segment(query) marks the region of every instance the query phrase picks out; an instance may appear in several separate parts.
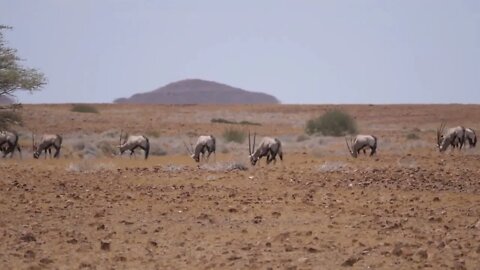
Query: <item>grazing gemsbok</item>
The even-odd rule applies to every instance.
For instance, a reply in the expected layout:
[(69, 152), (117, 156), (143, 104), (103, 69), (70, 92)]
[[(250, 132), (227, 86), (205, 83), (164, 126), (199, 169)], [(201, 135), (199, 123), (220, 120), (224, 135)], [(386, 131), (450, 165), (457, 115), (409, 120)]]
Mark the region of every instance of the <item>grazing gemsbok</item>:
[(436, 133), (437, 133), (437, 148), (438, 146), (440, 152), (444, 152), (451, 144), (453, 148), (457, 147), (461, 150), (464, 144), (465, 138), (465, 129), (463, 126), (459, 126), (447, 129), (445, 129), (445, 125), (446, 124), (442, 123)]
[(122, 155), (125, 151), (129, 150), (130, 152), (130, 157), (134, 154), (134, 150), (138, 148), (140, 148), (145, 151), (143, 152), (145, 153), (144, 158), (147, 159), (149, 154), (150, 147), (150, 143), (148, 138), (146, 136), (142, 135), (130, 135), (122, 144), (122, 131), (121, 130), (120, 135), (120, 145), (118, 145), (118, 147), (120, 151), (120, 155)]
[(376, 137), (372, 135), (358, 135), (353, 138), (350, 138), (350, 142), (348, 141), (346, 137), (345, 136), (345, 141), (348, 149), (352, 157), (357, 158), (357, 157), (361, 150), (363, 150), (364, 154), (366, 154), (366, 149), (369, 148), (371, 149), (370, 156), (371, 156), (376, 153), (377, 145), (377, 141), (378, 141)]
[(477, 138), (476, 134), (474, 130), (470, 128), (466, 128), (465, 131), (465, 137), (469, 144), (471, 148), (475, 147), (477, 142)]
[(254, 134), (253, 139), (253, 144), (251, 144), (251, 135), (249, 131), (249, 156), (251, 164), (254, 166), (260, 158), (266, 156), (267, 160), (266, 161), (268, 165), (273, 160), (275, 165), (276, 161), (276, 155), (279, 155), (281, 161), (283, 161), (282, 145), (279, 139), (275, 138), (268, 137), (264, 137), (261, 141), (258, 148), (255, 150), (256, 133)]
[(5, 158), (9, 153), (12, 158), (15, 151), (15, 149), (17, 149), (21, 158), (21, 149), (19, 143), (18, 145), (19, 136), (17, 133), (8, 131), (0, 131), (0, 150), (4, 153), (3, 157)]
[(212, 135), (202, 135), (204, 136), (199, 136), (195, 146), (191, 145), (191, 150), (184, 141), (184, 144), (191, 156), (196, 162), (200, 162), (200, 154), (202, 154), (202, 159), (205, 159), (205, 152), (207, 152), (206, 162), (207, 161), (208, 161), (210, 156), (212, 153), (216, 155), (215, 153), (216, 149), (216, 140), (214, 136)]
[(45, 134), (41, 137), (40, 142), (41, 143), (37, 145), (34, 134), (32, 134), (33, 152), (33, 157), (38, 160), (43, 150), (45, 155), (45, 160), (47, 155), (47, 151), (49, 152), (50, 158), (51, 156), (51, 150), (52, 146), (56, 150), (53, 157), (55, 158), (59, 158), (61, 146), (62, 146), (62, 140), (63, 140), (61, 136), (57, 134)]

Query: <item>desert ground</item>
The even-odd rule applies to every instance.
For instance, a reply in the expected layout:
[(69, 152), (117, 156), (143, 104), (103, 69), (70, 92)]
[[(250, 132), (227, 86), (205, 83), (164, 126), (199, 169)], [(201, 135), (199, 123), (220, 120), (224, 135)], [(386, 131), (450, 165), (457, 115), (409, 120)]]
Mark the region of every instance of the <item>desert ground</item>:
[[(435, 130), (443, 120), (449, 126), (460, 125), (480, 129), (480, 105), (301, 105), (175, 106), (94, 104), (100, 113), (72, 113), (70, 104), (59, 105), (25, 105), (21, 113), (25, 124), (15, 128), (21, 135), (22, 155), (0, 160), (0, 269), (425, 269), (480, 269), (480, 147), (439, 153), (435, 146)], [(348, 154), (343, 137), (306, 136), (304, 130), (306, 120), (338, 107), (354, 116), (361, 133), (374, 134), (379, 138), (378, 153), (372, 157), (361, 155), (356, 160)], [(264, 159), (253, 168), (248, 162), (248, 143), (227, 142), (221, 137), (224, 130), (233, 129), (281, 138), (284, 149), (284, 160), (267, 166)], [(148, 160), (143, 159), (139, 151), (135, 157), (115, 155), (120, 131), (145, 134), (151, 138), (152, 154)], [(32, 134), (48, 133), (60, 133), (64, 138), (61, 159), (32, 159)], [(201, 134), (214, 134), (218, 139), (217, 155), (208, 162), (197, 164), (188, 156), (183, 144)], [(210, 123), (213, 118), (255, 122), (261, 125), (241, 125)]]

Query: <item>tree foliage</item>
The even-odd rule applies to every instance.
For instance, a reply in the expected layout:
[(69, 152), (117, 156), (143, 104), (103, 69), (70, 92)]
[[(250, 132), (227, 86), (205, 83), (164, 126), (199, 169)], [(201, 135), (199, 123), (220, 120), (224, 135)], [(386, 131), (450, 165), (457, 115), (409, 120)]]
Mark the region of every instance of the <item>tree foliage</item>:
[[(17, 50), (13, 48), (8, 47), (4, 35), (4, 31), (12, 28), (1, 24), (0, 27), (0, 96), (5, 96), (14, 97), (15, 91), (33, 91), (40, 90), (42, 86), (47, 82), (44, 74), (32, 68), (28, 68), (21, 65), (22, 60), (17, 54)], [(0, 120), (4, 125), (8, 125), (10, 123), (18, 123), (18, 119), (16, 115), (15, 109), (19, 108), (19, 104), (14, 104), (12, 105), (8, 105), (0, 106), (0, 109), (5, 110), (9, 110), (9, 112), (2, 114)]]

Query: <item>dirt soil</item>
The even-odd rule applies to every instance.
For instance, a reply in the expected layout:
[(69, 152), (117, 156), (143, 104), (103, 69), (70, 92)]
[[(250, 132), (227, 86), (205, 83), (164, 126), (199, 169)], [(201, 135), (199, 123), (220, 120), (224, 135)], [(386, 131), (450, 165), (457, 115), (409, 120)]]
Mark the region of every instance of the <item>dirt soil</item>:
[[(319, 155), (303, 149), (285, 149), (285, 161), (267, 166), (263, 160), (254, 168), (244, 160), (238, 163), (236, 153), (217, 153), (216, 160), (198, 165), (185, 155), (171, 154), (144, 159), (123, 157), (83, 159), (69, 158), (35, 160), (29, 157), (0, 160), (0, 269), (424, 269), (480, 269), (480, 155), (475, 148), (441, 154), (433, 148), (434, 130), (442, 119), (453, 125), (480, 126), (480, 106), (444, 105), (352, 106), (341, 106), (356, 117), (362, 132), (375, 132), (381, 141), (390, 141), (390, 151), (383, 151), (379, 142), (379, 155), (372, 157), (364, 156), (354, 159), (347, 155)], [(263, 123), (258, 129), (263, 134), (296, 136), (302, 134), (303, 125), (307, 119), (335, 106), (165, 106), (99, 105), (100, 114), (82, 114), (68, 112), (69, 105), (38, 105), (24, 107), (25, 127), (19, 129), (27, 135), (30, 130), (61, 132), (64, 137), (76, 132), (95, 133), (119, 128), (156, 129), (163, 134), (176, 134), (211, 131), (219, 136), (226, 125), (209, 123), (211, 118), (222, 117), (234, 120), (247, 120)], [(406, 134), (417, 131), (422, 143), (418, 148), (402, 149)], [(345, 150), (340, 137), (338, 143), (331, 146), (341, 153)], [(48, 121), (42, 122), (42, 115), (47, 115)]]

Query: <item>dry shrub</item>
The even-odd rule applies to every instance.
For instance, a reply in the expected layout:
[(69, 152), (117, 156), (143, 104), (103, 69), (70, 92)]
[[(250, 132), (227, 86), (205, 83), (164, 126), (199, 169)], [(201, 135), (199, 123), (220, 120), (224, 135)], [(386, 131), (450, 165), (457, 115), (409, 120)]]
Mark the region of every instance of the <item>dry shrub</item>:
[(352, 116), (340, 110), (332, 110), (327, 112), (323, 115), (317, 118), (311, 119), (307, 121), (305, 132), (310, 135), (320, 133), (326, 136), (343, 136), (347, 134), (353, 134), (357, 132), (356, 123)]
[(86, 159), (79, 162), (74, 162), (70, 163), (66, 169), (67, 171), (72, 172), (81, 172), (83, 173), (100, 171), (105, 170), (111, 170), (115, 169), (115, 165), (112, 163), (105, 163), (90, 159)]
[(74, 104), (71, 109), (70, 111), (74, 112), (85, 113), (94, 113), (98, 114), (99, 112), (97, 108), (91, 105), (85, 104)]
[(8, 127), (12, 124), (17, 125), (22, 125), (23, 122), (21, 116), (18, 112), (10, 110), (6, 110), (4, 111), (0, 111), (0, 130), (4, 130), (9, 128)]
[(323, 164), (319, 166), (319, 171), (322, 172), (347, 172), (349, 169), (349, 165), (343, 162), (324, 162)]
[(246, 136), (245, 132), (242, 131), (237, 129), (226, 129), (223, 134), (223, 138), (224, 138), (226, 142), (230, 142), (243, 143), (245, 140)]
[(96, 146), (100, 152), (104, 155), (109, 156), (116, 153), (117, 152), (117, 148), (112, 145), (112, 143), (104, 140), (97, 143)]

